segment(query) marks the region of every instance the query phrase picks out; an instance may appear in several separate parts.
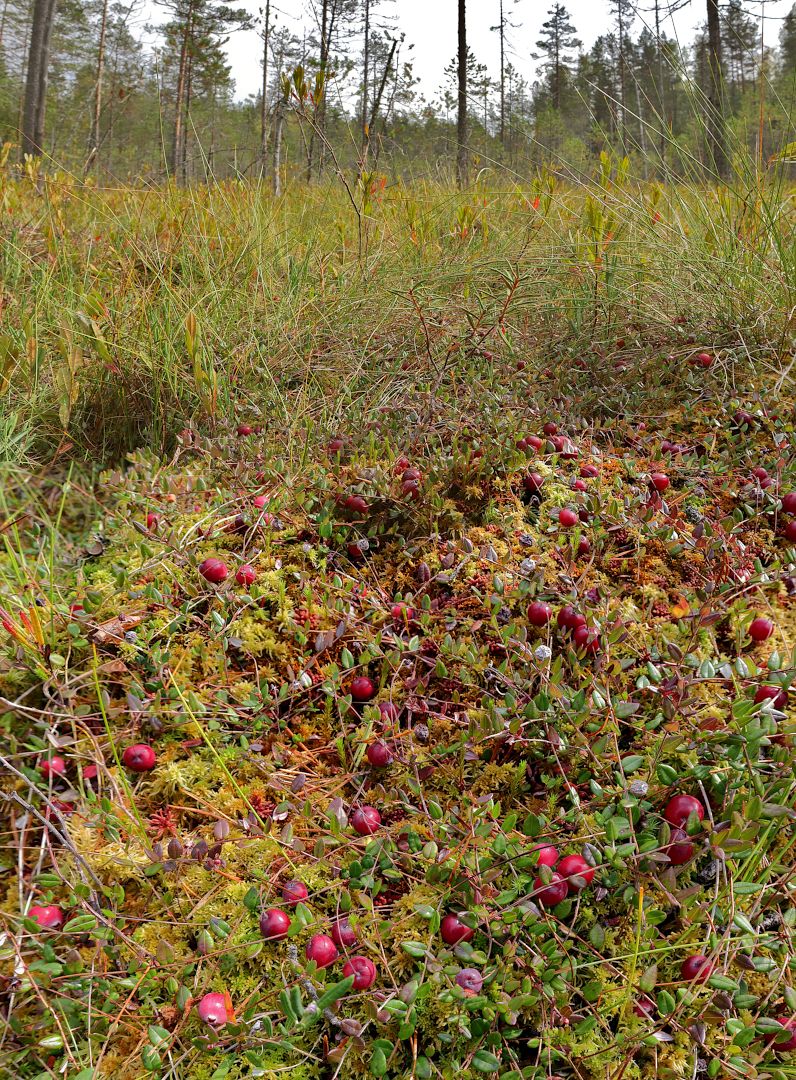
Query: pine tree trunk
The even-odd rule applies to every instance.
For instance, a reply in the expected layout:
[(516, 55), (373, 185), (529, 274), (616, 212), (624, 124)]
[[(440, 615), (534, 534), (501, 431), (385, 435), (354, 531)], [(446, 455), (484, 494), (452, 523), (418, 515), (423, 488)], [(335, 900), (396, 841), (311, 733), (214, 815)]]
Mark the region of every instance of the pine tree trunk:
[(107, 28), (108, 0), (103, 0), (100, 28), (92, 119), (91, 129), (89, 138), (88, 153), (84, 174), (88, 172), (93, 164), (99, 165), (100, 125), (102, 105), (102, 96), (105, 61), (105, 47)]
[(169, 168), (173, 177), (179, 179), (183, 171), (183, 165), (181, 161), (181, 154), (183, 146), (183, 137), (184, 117), (183, 113), (188, 63), (189, 42), (192, 32), (193, 10), (193, 3), (191, 3), (185, 19), (183, 34), (181, 45), (175, 101), (175, 112), (171, 152), (169, 162)]
[(263, 72), (261, 107), (260, 125), (261, 129), (260, 136), (261, 172), (265, 175), (266, 169), (268, 142), (268, 105), (267, 101), (268, 87), (268, 55), (270, 40), (270, 0), (266, 0), (263, 33), (263, 58), (262, 62)]
[(504, 10), (504, 0), (500, 0), (500, 22), (499, 26), (500, 40), (500, 130), (499, 134), (501, 146), (505, 148), (505, 33)]
[(706, 128), (708, 148), (709, 163), (718, 178), (723, 179), (727, 176), (729, 163), (727, 154), (724, 103), (723, 68), (718, 0), (707, 0), (708, 52), (708, 82)]
[(282, 193), (282, 152), (286, 102), (285, 95), (281, 93), (276, 105), (273, 160), (273, 190), (275, 197), (280, 197)]
[(457, 184), (460, 190), (466, 187), (468, 176), (468, 159), (467, 142), (468, 132), (467, 109), (467, 52), (466, 29), (466, 0), (458, 0), (458, 102), (457, 125), (457, 149), (456, 168)]
[(41, 156), (43, 149), (45, 116), (51, 34), (58, 0), (34, 0), (22, 119), (22, 154), (36, 157)]
[(362, 127), (361, 136), (362, 158), (364, 162), (367, 150), (369, 126), (368, 121), (368, 97), (369, 75), (369, 46), (370, 24), (370, 10), (371, 0), (364, 0), (364, 37), (363, 70), (362, 113)]

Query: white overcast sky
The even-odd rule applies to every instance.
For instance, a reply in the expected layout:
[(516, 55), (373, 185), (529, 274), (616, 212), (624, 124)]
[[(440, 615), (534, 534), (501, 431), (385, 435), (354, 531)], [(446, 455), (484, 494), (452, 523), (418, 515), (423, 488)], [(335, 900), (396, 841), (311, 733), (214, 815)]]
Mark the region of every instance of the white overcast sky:
[[(443, 81), (442, 71), (456, 51), (456, 0), (396, 0), (382, 3), (381, 10), (395, 14), (397, 27), (406, 33), (406, 43), (415, 47), (403, 56), (413, 58), (416, 76), (420, 78), (419, 91), (429, 99), (433, 98)], [(534, 77), (536, 65), (530, 56), (552, 0), (504, 0), (505, 11), (519, 27), (509, 31), (512, 63), (528, 80)], [(498, 35), (489, 31), (499, 20), (499, 0), (468, 0), (468, 41), (479, 62), (486, 63), (493, 74), (499, 70)], [(227, 47), (236, 84), (236, 96), (243, 98), (258, 91), (261, 79), (260, 46), (256, 32), (240, 32), (232, 35)], [(607, 0), (564, 0), (586, 49), (609, 28), (610, 16)], [(704, 21), (705, 0), (692, 0), (661, 28), (684, 43), (690, 41), (695, 28)], [(746, 6), (758, 18), (762, 9), (765, 14), (765, 38), (768, 44), (776, 44), (782, 19), (794, 0), (756, 0)], [(296, 30), (311, 24), (312, 0), (272, 0), (272, 9), (277, 9), (278, 22)], [(163, 11), (151, 0), (143, 0), (143, 17), (139, 14), (139, 22), (163, 20)], [(637, 7), (633, 32), (638, 33), (645, 22), (652, 25), (652, 16), (646, 9), (648, 1)], [(262, 8), (262, 0), (237, 0), (234, 5), (256, 13)]]

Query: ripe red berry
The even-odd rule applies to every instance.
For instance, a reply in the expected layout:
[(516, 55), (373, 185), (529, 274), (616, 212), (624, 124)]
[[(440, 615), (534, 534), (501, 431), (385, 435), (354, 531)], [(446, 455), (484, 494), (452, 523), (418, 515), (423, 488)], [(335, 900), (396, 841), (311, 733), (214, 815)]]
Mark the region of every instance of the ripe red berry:
[(686, 958), (681, 965), (681, 978), (685, 981), (689, 982), (694, 981), (701, 983), (706, 981), (710, 976), (713, 969), (713, 964), (703, 955), (697, 953)]
[(473, 928), (468, 926), (456, 916), (451, 914), (446, 916), (441, 920), (440, 931), (443, 941), (449, 945), (454, 945), (464, 941), (469, 941), (474, 937), (475, 931)]
[(549, 604), (538, 601), (533, 601), (529, 606), (527, 610), (527, 618), (529, 623), (536, 627), (543, 627), (549, 622), (552, 616), (552, 610)]
[(393, 759), (393, 754), (388, 744), (380, 740), (367, 745), (366, 756), (369, 763), (373, 766), (379, 768), (385, 767), (392, 763)]
[(351, 824), (355, 831), (360, 835), (371, 835), (377, 831), (381, 823), (381, 816), (378, 810), (371, 806), (364, 806), (356, 809), (351, 816)]
[(771, 699), (776, 709), (784, 709), (787, 704), (788, 697), (787, 690), (780, 686), (768, 685), (762, 685), (757, 688), (754, 698), (754, 703), (759, 704)]
[(531, 494), (538, 494), (542, 489), (544, 482), (544, 478), (539, 474), (535, 472), (531, 472), (523, 477), (522, 481), (524, 489)]
[(362, 956), (352, 956), (345, 964), (343, 968), (343, 977), (354, 976), (353, 990), (364, 990), (372, 986), (376, 979), (376, 967), (369, 958)]
[(65, 920), (63, 912), (60, 907), (53, 905), (33, 905), (27, 910), (26, 917), (37, 922), (42, 929), (60, 929), (63, 925)]
[(390, 724), (396, 722), (399, 716), (399, 709), (391, 702), (379, 702), (378, 707), (382, 722), (386, 724)]
[(657, 1008), (655, 1001), (647, 995), (641, 994), (633, 1006), (634, 1013), (641, 1018), (649, 1018), (654, 1016)]
[(330, 965), (339, 955), (337, 947), (331, 937), (325, 934), (315, 934), (310, 940), (306, 947), (305, 954), (309, 961), (314, 961), (318, 968), (324, 968)]
[(421, 473), (416, 467), (411, 467), (404, 470), (401, 477), (403, 483), (411, 483), (418, 484), (421, 479)]
[(572, 489), (579, 492), (583, 492), (587, 491), (587, 486), (583, 479), (576, 479), (572, 484)]
[(677, 866), (682, 865), (689, 861), (694, 855), (695, 846), (683, 829), (676, 828), (672, 830), (671, 839), (671, 843), (665, 848), (665, 852), (668, 856), (671, 864)]
[(749, 626), (748, 632), (751, 639), (756, 643), (760, 643), (768, 639), (774, 632), (775, 627), (773, 621), (764, 617), (756, 617)]
[(792, 518), (786, 525), (783, 531), (784, 538), (789, 542), (796, 542), (796, 518)]
[(578, 556), (583, 556), (589, 553), (591, 546), (590, 542), (587, 537), (581, 536), (578, 543), (577, 552)]
[(376, 693), (376, 687), (371, 679), (363, 676), (352, 679), (350, 690), (353, 700), (360, 702), (368, 701), (374, 697)]
[(668, 489), (670, 485), (670, 479), (665, 473), (653, 473), (650, 478), (652, 484), (657, 491), (661, 493)]
[(290, 905), (294, 905), (307, 899), (309, 895), (308, 888), (303, 882), (297, 880), (293, 880), (283, 884), (281, 891), (283, 901)]
[(252, 434), (253, 429), (250, 425), (246, 424), (239, 424), (237, 427), (237, 435), (243, 437), (248, 436)]
[(713, 357), (710, 353), (702, 352), (696, 355), (695, 361), (696, 365), (706, 368), (710, 367), (713, 362)]
[(554, 866), (558, 860), (559, 856), (559, 852), (555, 846), (541, 844), (531, 848), (531, 855), (535, 855), (534, 864), (539, 865)]
[(456, 983), (464, 992), (468, 996), (473, 996), (479, 994), (483, 985), (483, 978), (479, 971), (473, 968), (464, 968), (456, 974)]
[(557, 617), (557, 624), (560, 629), (573, 629), (576, 624), (574, 620), (576, 617), (576, 613), (571, 605), (566, 605), (559, 610)]
[(769, 478), (769, 475), (766, 469), (761, 466), (757, 466), (751, 470), (752, 476), (761, 481), (763, 481)]
[(405, 603), (395, 603), (391, 608), (391, 616), (394, 621), (401, 623), (407, 623), (413, 620), (415, 615), (414, 609)]
[(773, 1034), (767, 1037), (767, 1041), (772, 1045), (772, 1049), (779, 1053), (790, 1052), (796, 1049), (796, 1016), (789, 1017), (779, 1017), (779, 1022), (785, 1030)]
[(356, 931), (351, 926), (347, 918), (342, 918), (333, 924), (330, 931), (330, 935), (339, 949), (347, 949), (355, 945), (358, 939)]
[(587, 885), (591, 884), (595, 875), (595, 870), (581, 855), (573, 854), (562, 859), (557, 868), (558, 873), (566, 880), (569, 891), (580, 891)]
[(330, 440), (328, 444), (328, 452), (333, 456), (339, 453), (343, 450), (345, 443), (343, 439), (339, 437), (335, 437)]
[(151, 531), (156, 532), (159, 526), (160, 516), (151, 510), (147, 515), (146, 522), (147, 529)]
[(739, 409), (734, 413), (733, 420), (737, 427), (750, 426), (754, 423), (754, 418), (752, 414), (745, 410)]
[(275, 940), (286, 938), (290, 924), (290, 918), (286, 912), (277, 908), (268, 908), (261, 915), (259, 924), (261, 932), (266, 939)]
[(366, 551), (368, 547), (367, 542), (351, 541), (346, 546), (346, 550), (349, 557), (354, 561), (359, 561), (364, 559)]
[(220, 1027), (226, 1024), (229, 1018), (227, 1008), (227, 1002), (226, 995), (221, 993), (208, 993), (202, 997), (197, 1006), (197, 1014), (202, 1021), (213, 1027)]
[(576, 626), (573, 631), (573, 641), (577, 648), (592, 654), (599, 652), (600, 648), (600, 642), (599, 635), (592, 629), (583, 623)]
[(695, 814), (700, 821), (704, 820), (705, 812), (703, 804), (696, 797), (685, 794), (673, 796), (669, 801), (664, 810), (664, 819), (677, 828), (682, 828), (688, 821), (692, 814)]
[(146, 744), (136, 744), (127, 747), (124, 751), (121, 759), (124, 766), (134, 772), (144, 772), (149, 771), (155, 767), (156, 761), (156, 754), (153, 748)]
[(556, 423), (552, 422), (546, 422), (543, 427), (543, 433), (548, 436), (552, 436), (556, 434), (558, 430)]
[(579, 520), (577, 513), (569, 508), (563, 508), (558, 511), (558, 522), (562, 528), (573, 528), (578, 524)]
[(533, 887), (533, 899), (545, 906), (554, 906), (562, 902), (568, 894), (567, 882), (554, 870), (551, 879), (547, 884), (540, 878), (535, 879)]
[(528, 447), (535, 450), (541, 449), (543, 445), (542, 439), (535, 435), (528, 435), (525, 440)]
[(368, 505), (365, 499), (360, 495), (350, 495), (344, 499), (344, 505), (346, 509), (354, 513), (363, 514), (367, 513), (368, 509)]
[(782, 500), (782, 506), (781, 508), (784, 513), (792, 514), (796, 514), (796, 491), (783, 495)]
[(584, 478), (593, 478), (599, 476), (599, 471), (596, 465), (591, 464), (587, 464), (580, 467), (580, 476)]
[(254, 568), (248, 564), (243, 564), (237, 571), (235, 577), (237, 583), (248, 588), (256, 579), (257, 574)]
[(43, 777), (48, 778), (63, 775), (66, 771), (66, 763), (64, 759), (61, 755), (53, 755), (48, 758), (41, 760), (38, 767)]
[(225, 563), (221, 560), (217, 558), (211, 557), (203, 561), (199, 566), (199, 574), (208, 581), (215, 584), (223, 582), (228, 576), (229, 571)]

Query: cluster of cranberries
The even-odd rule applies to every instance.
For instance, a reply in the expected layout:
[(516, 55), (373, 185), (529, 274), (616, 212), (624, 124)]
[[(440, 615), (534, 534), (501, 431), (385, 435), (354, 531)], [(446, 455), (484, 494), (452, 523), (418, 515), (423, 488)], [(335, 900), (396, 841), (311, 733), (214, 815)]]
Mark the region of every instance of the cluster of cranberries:
[(542, 845), (537, 848), (537, 865), (552, 868), (548, 881), (544, 881), (541, 876), (534, 880), (533, 894), (535, 899), (544, 906), (554, 906), (562, 902), (569, 894), (578, 893), (593, 882), (595, 870), (581, 855), (575, 854), (566, 856), (559, 861), (559, 852), (554, 845)]
[[(589, 626), (585, 617), (581, 614), (577, 613), (571, 605), (565, 605), (559, 611), (556, 617), (557, 626), (563, 632), (571, 632), (573, 642), (577, 648), (587, 653), (595, 654), (600, 651), (601, 645), (599, 635), (595, 629)], [(535, 627), (542, 628), (549, 624), (553, 616), (552, 607), (543, 601), (533, 601), (527, 609), (526, 614), (529, 624)]]
[(788, 515), (790, 519), (784, 524), (783, 535), (787, 542), (796, 543), (796, 491), (786, 493), (781, 500), (782, 505), (781, 507), (783, 514)]
[(677, 866), (685, 864), (693, 857), (695, 846), (686, 829), (687, 824), (691, 818), (701, 821), (705, 818), (705, 810), (703, 805), (696, 797), (684, 794), (673, 796), (668, 802), (664, 810), (664, 817), (671, 827), (671, 839), (666, 849), (671, 864)]

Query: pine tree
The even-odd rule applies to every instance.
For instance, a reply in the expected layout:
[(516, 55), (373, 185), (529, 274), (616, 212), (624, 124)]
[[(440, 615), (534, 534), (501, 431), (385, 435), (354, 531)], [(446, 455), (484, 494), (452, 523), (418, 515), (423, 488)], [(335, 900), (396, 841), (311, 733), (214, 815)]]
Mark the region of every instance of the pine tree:
[(572, 65), (574, 61), (572, 50), (578, 49), (582, 44), (576, 35), (576, 29), (570, 20), (570, 16), (566, 8), (560, 3), (555, 3), (547, 13), (551, 17), (542, 26), (540, 39), (535, 43), (540, 52), (531, 54), (533, 59), (546, 58), (543, 65), (553, 108), (560, 111), (563, 90), (572, 73)]

